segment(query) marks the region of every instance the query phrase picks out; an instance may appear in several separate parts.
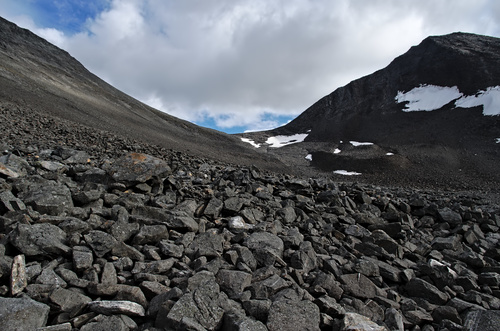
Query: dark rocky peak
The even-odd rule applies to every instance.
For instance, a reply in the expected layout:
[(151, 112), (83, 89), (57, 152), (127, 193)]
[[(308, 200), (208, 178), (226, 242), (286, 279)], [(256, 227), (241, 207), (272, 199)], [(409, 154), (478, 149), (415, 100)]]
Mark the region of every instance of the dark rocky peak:
[[(268, 152), (278, 155), (286, 162), (300, 166), (307, 171), (328, 171), (346, 169), (365, 174), (396, 173), (404, 172), (404, 178), (415, 178), (415, 174), (420, 173), (425, 177), (442, 170), (445, 177), (439, 176), (437, 181), (442, 181), (451, 174), (457, 174), (467, 168), (467, 173), (476, 172), (485, 179), (495, 173), (495, 164), (498, 160), (498, 139), (500, 135), (500, 118), (498, 108), (494, 101), (500, 88), (500, 39), (465, 33), (455, 33), (444, 36), (430, 36), (404, 54), (396, 58), (386, 67), (337, 89), (311, 106), (288, 125), (266, 132), (245, 134), (244, 137), (260, 144), (264, 143), (269, 137), (306, 135), (303, 142), (281, 148), (268, 147)], [(361, 142), (372, 142), (371, 147), (354, 148), (350, 141)], [(386, 155), (397, 156), (389, 161)], [(384, 181), (393, 179), (382, 176)]]

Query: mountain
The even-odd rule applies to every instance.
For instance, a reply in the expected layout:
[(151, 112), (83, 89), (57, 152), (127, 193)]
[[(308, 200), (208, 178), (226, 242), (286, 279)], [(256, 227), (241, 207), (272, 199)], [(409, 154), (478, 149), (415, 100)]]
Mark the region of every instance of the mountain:
[[(499, 181), (498, 167), (500, 156), (500, 39), (465, 33), (454, 33), (449, 35), (429, 37), (392, 61), (387, 67), (367, 76), (358, 79), (322, 98), (287, 125), (270, 131), (241, 135), (251, 141), (261, 144), (270, 154), (277, 155), (286, 163), (300, 167), (305, 173), (324, 172), (331, 173), (336, 170), (344, 170), (348, 173), (361, 173), (360, 179), (364, 177), (380, 182), (419, 183), (440, 183), (444, 186), (496, 186)], [(274, 137), (283, 142), (299, 138), (298, 142), (277, 149), (264, 142)]]
[(24, 113), (32, 112), (78, 123), (97, 130), (102, 130), (143, 142), (183, 152), (187, 152), (195, 156), (206, 157), (225, 162), (244, 164), (254, 164), (265, 169), (281, 170), (287, 168), (273, 157), (255, 150), (235, 137), (221, 132), (200, 127), (152, 108), (119, 91), (90, 72), (80, 63), (69, 54), (34, 34), (0, 17), (0, 103), (23, 108)]

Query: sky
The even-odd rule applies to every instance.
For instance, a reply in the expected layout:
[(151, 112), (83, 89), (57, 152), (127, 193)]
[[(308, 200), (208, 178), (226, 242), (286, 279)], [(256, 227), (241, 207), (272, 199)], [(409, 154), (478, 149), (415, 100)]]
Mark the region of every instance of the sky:
[(124, 92), (162, 111), (197, 124), (230, 133), (270, 129), (287, 123), (319, 99), (351, 81), (383, 68), (395, 58), (430, 35), (440, 35), (460, 31), (500, 37), (500, 0), (241, 0), (0, 0), (0, 16), (28, 29), (68, 52), (93, 73)]

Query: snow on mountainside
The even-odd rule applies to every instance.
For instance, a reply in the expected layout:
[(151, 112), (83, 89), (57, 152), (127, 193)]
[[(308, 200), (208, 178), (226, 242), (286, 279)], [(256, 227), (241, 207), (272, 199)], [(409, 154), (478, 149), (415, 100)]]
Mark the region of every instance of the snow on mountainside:
[[(500, 150), (497, 142), (500, 136), (500, 39), (465, 33), (454, 33), (449, 35), (429, 37), (392, 61), (387, 67), (367, 76), (358, 79), (322, 98), (285, 126), (266, 132), (245, 133), (240, 136), (250, 140), (269, 153), (278, 156), (284, 163), (289, 164), (309, 174), (358, 173), (359, 178), (381, 182), (433, 183), (437, 185), (479, 186), (484, 185), (498, 186), (500, 179), (496, 166), (500, 163)], [(302, 141), (293, 141), (293, 136), (308, 133)], [(273, 137), (279, 137), (280, 144), (269, 143)], [(371, 145), (356, 145), (351, 142), (371, 142)], [(281, 144), (287, 140), (294, 144)]]
[(464, 108), (471, 108), (479, 106), (483, 106), (483, 115), (488, 116), (500, 115), (500, 86), (490, 87), (482, 91), (478, 91), (475, 95), (465, 96), (458, 90), (457, 86), (449, 87), (445, 87), (430, 85), (422, 85), (404, 93), (399, 91), (395, 99), (397, 103), (408, 102), (403, 111), (431, 111), (441, 108), (452, 101), (455, 101), (454, 106)]

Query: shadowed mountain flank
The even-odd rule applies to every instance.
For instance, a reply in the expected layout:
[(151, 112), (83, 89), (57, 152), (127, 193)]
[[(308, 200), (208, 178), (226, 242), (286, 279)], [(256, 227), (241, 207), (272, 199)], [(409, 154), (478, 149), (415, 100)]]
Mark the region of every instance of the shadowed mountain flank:
[[(406, 183), (422, 181), (430, 184), (437, 182), (454, 183), (460, 186), (496, 186), (499, 180), (496, 167), (500, 159), (500, 146), (497, 142), (500, 137), (500, 104), (496, 101), (500, 92), (500, 39), (496, 38), (464, 33), (454, 33), (449, 35), (428, 37), (419, 44), (394, 60), (386, 68), (356, 80), (324, 97), (310, 107), (288, 125), (269, 131), (242, 135), (263, 144), (269, 137), (308, 134), (302, 142), (280, 148), (268, 148), (268, 152), (279, 156), (288, 163), (294, 163), (302, 167), (306, 173), (315, 171), (330, 172), (338, 169), (353, 170), (378, 181)], [(374, 143), (356, 147), (349, 141)], [(307, 162), (303, 158), (309, 154), (312, 161)], [(393, 160), (386, 160), (389, 155)]]
[(200, 127), (152, 108), (123, 93), (100, 79), (67, 53), (27, 30), (19, 28), (14, 24), (0, 18), (0, 100), (23, 107), (31, 111), (49, 115), (79, 123), (96, 129), (109, 131), (119, 135), (171, 149), (187, 152), (200, 157), (208, 157), (226, 162), (245, 164), (254, 164), (263, 168), (282, 169), (283, 165), (271, 156), (254, 151), (235, 137), (213, 130)]

